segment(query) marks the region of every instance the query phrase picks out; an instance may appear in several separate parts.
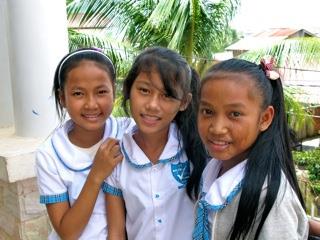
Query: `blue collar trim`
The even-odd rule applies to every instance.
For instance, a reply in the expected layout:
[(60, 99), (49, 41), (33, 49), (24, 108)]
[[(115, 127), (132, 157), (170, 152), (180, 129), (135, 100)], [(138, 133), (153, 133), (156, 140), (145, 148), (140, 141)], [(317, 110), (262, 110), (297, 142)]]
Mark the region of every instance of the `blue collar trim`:
[[(134, 167), (137, 168), (151, 167), (153, 164), (151, 162), (143, 164), (138, 164), (133, 162), (130, 158), (125, 150), (123, 143), (122, 141), (121, 144), (121, 148), (126, 160)], [(165, 164), (174, 160), (178, 159), (182, 156), (183, 152), (183, 149), (180, 149), (174, 156), (167, 159), (160, 159), (158, 162), (158, 163)]]

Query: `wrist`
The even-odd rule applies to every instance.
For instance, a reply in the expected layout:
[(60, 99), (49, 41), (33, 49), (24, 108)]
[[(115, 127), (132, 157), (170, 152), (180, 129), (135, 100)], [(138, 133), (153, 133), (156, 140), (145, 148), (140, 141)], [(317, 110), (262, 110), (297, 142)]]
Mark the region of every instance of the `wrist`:
[(92, 184), (96, 186), (99, 186), (100, 188), (100, 186), (104, 180), (104, 177), (102, 176), (99, 175), (101, 174), (98, 174), (91, 170), (88, 175), (87, 180), (88, 181)]

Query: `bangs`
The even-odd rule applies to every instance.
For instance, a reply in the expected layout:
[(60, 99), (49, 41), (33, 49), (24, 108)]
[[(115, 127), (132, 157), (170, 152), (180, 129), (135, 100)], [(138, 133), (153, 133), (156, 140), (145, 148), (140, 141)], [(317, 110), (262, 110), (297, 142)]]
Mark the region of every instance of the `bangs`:
[(145, 72), (149, 74), (154, 71), (158, 73), (161, 79), (165, 89), (166, 93), (169, 96), (176, 99), (179, 99), (178, 88), (180, 87), (178, 82), (182, 82), (183, 76), (183, 69), (180, 69), (176, 66), (172, 64), (165, 59), (162, 59), (156, 56), (152, 55), (146, 55), (148, 56), (144, 56), (140, 63), (141, 63), (138, 72)]

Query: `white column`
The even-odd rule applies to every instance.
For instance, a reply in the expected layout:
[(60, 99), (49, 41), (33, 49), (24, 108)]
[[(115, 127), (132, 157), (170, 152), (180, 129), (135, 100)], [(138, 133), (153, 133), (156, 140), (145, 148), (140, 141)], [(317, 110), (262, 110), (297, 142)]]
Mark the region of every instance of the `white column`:
[(66, 0), (7, 0), (8, 7), (9, 37), (9, 44), (10, 66), (12, 85), (14, 114), (16, 135), (27, 137), (41, 137), (46, 136), (56, 127), (58, 120), (56, 116), (54, 103), (52, 93), (52, 88), (54, 73), (56, 67), (59, 61), (68, 51), (67, 19), (66, 14)]
[(13, 113), (12, 93), (11, 88), (11, 83), (9, 63), (8, 41), (7, 40), (7, 27), (8, 23), (7, 18), (7, 0), (0, 0), (0, 59), (0, 128), (11, 126), (14, 124)]

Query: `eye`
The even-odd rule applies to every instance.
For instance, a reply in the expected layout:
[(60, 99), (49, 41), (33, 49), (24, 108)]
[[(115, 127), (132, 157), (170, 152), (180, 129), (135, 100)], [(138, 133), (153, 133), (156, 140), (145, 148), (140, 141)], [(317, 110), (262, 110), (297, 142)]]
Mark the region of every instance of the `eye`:
[(230, 113), (230, 116), (233, 118), (237, 118), (241, 116), (242, 114), (240, 112), (234, 111)]
[(83, 95), (84, 94), (80, 91), (75, 91), (72, 93), (72, 97), (73, 96), (79, 97)]
[(211, 116), (215, 113), (210, 109), (208, 108), (203, 107), (205, 108), (200, 108), (200, 114), (204, 116)]
[(167, 101), (176, 100), (176, 98), (172, 96), (167, 93), (163, 93), (161, 96), (163, 99)]
[(102, 89), (98, 91), (98, 94), (101, 95), (106, 95), (109, 91), (105, 89)]
[(146, 88), (140, 87), (138, 89), (140, 93), (143, 93), (141, 94), (146, 95), (150, 93), (150, 90)]
[(165, 93), (163, 93), (163, 97), (166, 98), (172, 98), (169, 94)]

